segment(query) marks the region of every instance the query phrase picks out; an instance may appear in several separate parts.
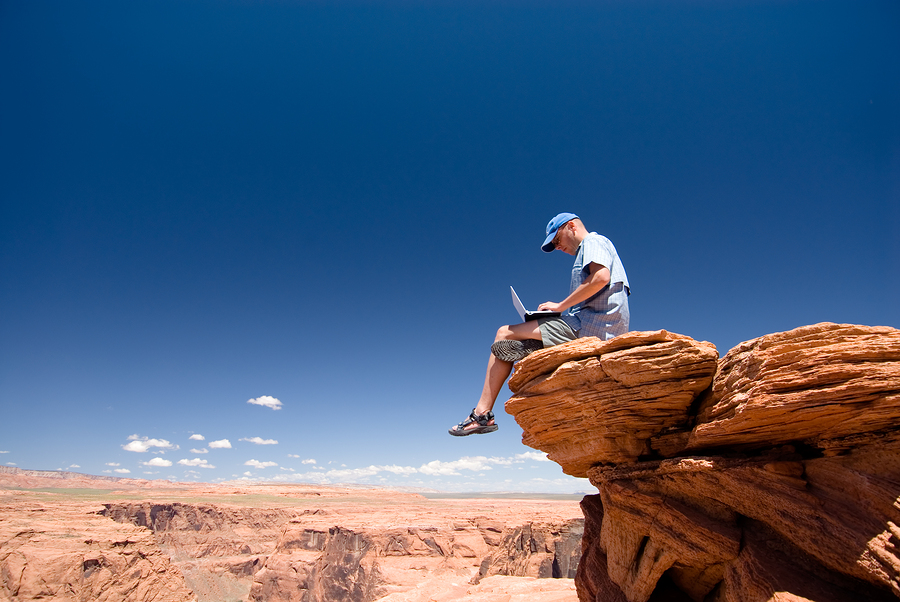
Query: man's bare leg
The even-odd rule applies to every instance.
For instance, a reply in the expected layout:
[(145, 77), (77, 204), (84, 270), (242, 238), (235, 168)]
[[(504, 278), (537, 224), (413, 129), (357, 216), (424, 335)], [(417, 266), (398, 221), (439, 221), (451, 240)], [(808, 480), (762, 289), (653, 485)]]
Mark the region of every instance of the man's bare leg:
[[(512, 371), (513, 363), (501, 360), (491, 353), (489, 357), (483, 389), (475, 410), (476, 415), (481, 415), (491, 411), (504, 384)], [(498, 329), (494, 342), (502, 340), (523, 340), (530, 339), (541, 340), (540, 328), (536, 320), (518, 324), (504, 326)], [(471, 424), (468, 429), (475, 428), (478, 424)], [(493, 419), (488, 423), (493, 425)]]

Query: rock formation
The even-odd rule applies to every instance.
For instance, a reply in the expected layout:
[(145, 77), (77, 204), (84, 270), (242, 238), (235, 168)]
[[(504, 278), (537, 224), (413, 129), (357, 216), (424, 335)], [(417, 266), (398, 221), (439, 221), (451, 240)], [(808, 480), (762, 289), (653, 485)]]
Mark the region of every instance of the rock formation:
[(518, 364), (509, 385), (515, 394), (505, 406), (524, 429), (523, 442), (548, 453), (569, 475), (588, 476), (600, 493), (582, 500), (585, 517), (582, 558), (576, 579), (580, 602), (608, 601), (687, 600), (716, 602), (893, 600), (900, 595), (900, 440), (900, 330), (824, 323), (757, 338), (737, 346), (717, 362), (713, 345), (663, 331), (630, 333), (608, 341), (585, 339), (536, 352)]
[(38, 503), (24, 504), (20, 502), (14, 506), (0, 503), (0, 600), (38, 600), (119, 602), (125, 600), (137, 602), (196, 602), (196, 596), (186, 587), (181, 573), (160, 549), (149, 531), (130, 525), (116, 523), (95, 514), (96, 508), (87, 508), (82, 505), (69, 505), (48, 511), (46, 506)]
[[(393, 593), (415, 589), (426, 575), (438, 570), (464, 583), (495, 575), (573, 578), (580, 554), (580, 537), (583, 520), (574, 516), (576, 509), (567, 510), (573, 517), (540, 522), (507, 525), (503, 515), (465, 517), (465, 511), (447, 517), (424, 511), (422, 497), (394, 493), (402, 504), (372, 512), (372, 506), (355, 509), (350, 505), (335, 509), (238, 507), (204, 504), (138, 502), (107, 504), (102, 514), (116, 520), (149, 528), (174, 559), (183, 559), (186, 579), (199, 590), (201, 576), (216, 583), (216, 590), (231, 591), (234, 598), (254, 602), (369, 602)], [(518, 517), (527, 516), (522, 507), (514, 512)], [(245, 583), (243, 592), (236, 584)]]

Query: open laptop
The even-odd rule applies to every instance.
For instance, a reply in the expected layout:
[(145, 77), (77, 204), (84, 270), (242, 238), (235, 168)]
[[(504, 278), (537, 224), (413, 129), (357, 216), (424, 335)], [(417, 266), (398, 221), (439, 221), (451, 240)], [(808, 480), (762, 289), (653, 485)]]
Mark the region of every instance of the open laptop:
[(560, 312), (544, 311), (528, 311), (525, 309), (516, 292), (512, 286), (510, 286), (512, 297), (513, 305), (523, 321), (528, 321), (543, 317), (556, 317), (561, 315)]

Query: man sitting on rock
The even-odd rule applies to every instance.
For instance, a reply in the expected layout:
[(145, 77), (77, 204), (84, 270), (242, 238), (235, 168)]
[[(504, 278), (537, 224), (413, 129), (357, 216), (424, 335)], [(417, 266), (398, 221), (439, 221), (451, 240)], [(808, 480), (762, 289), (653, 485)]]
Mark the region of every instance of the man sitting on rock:
[(572, 272), (569, 295), (561, 302), (544, 302), (537, 308), (542, 311), (564, 312), (560, 317), (544, 317), (518, 324), (502, 326), (498, 331), (489, 356), (484, 386), (479, 401), (467, 419), (449, 430), (451, 435), (458, 436), (487, 433), (498, 430), (492, 409), (500, 390), (512, 371), (513, 363), (536, 350), (570, 341), (579, 337), (596, 336), (606, 340), (627, 332), (629, 328), (628, 296), (630, 292), (626, 273), (612, 241), (594, 232), (588, 232), (578, 216), (571, 213), (560, 213), (548, 223), (542, 251), (550, 253), (555, 249), (576, 257)]

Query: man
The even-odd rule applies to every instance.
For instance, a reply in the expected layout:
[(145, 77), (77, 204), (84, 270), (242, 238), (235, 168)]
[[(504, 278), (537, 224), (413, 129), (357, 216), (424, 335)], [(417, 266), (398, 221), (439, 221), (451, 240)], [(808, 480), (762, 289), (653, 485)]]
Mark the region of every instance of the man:
[(627, 332), (629, 327), (628, 298), (630, 291), (626, 273), (613, 244), (609, 239), (594, 232), (588, 232), (578, 216), (571, 213), (561, 213), (553, 218), (547, 225), (543, 251), (550, 252), (556, 249), (575, 257), (570, 286), (570, 293), (562, 302), (543, 302), (537, 309), (564, 313), (559, 317), (544, 318), (501, 327), (491, 348), (483, 390), (478, 403), (467, 419), (449, 430), (451, 435), (458, 436), (487, 433), (498, 430), (492, 410), (499, 392), (512, 370), (513, 364), (535, 350), (570, 341), (579, 337), (596, 336), (605, 340)]

